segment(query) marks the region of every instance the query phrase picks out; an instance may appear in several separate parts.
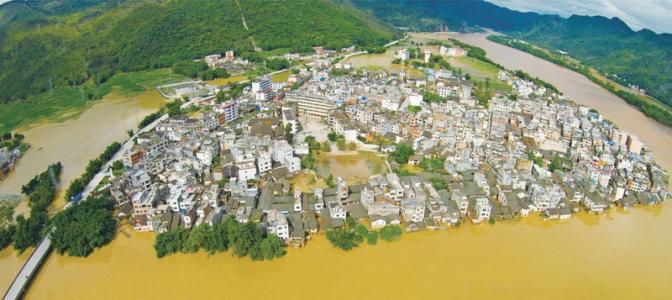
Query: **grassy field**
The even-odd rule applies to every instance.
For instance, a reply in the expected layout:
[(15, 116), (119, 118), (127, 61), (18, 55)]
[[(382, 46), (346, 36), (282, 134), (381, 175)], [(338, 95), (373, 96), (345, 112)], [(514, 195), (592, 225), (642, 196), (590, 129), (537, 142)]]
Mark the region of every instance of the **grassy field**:
[(247, 76), (240, 75), (238, 76), (233, 76), (226, 78), (220, 78), (208, 81), (206, 81), (206, 83), (214, 85), (221, 86), (227, 85), (231, 83), (235, 83), (240, 82), (245, 80), (249, 80)]
[(280, 48), (276, 49), (266, 51), (263, 51), (259, 53), (261, 56), (265, 58), (275, 56), (279, 56), (290, 53), (290, 49), (288, 48)]
[(321, 178), (315, 175), (314, 171), (311, 171), (307, 174), (301, 172), (290, 179), (290, 183), (292, 184), (295, 189), (298, 188), (305, 192), (314, 190), (316, 188), (326, 188), (327, 186), (324, 178)]
[(292, 74), (292, 72), (291, 70), (288, 70), (272, 75), (272, 81), (275, 82), (286, 82), (291, 74)]
[(114, 92), (120, 95), (129, 96), (143, 92), (160, 84), (183, 79), (181, 75), (173, 74), (169, 68), (149, 71), (117, 74), (109, 80), (97, 87), (92, 83), (88, 83), (82, 86), (74, 87), (59, 87), (50, 92), (46, 92), (22, 101), (13, 102), (0, 104), (0, 132), (9, 131), (21, 127), (27, 126), (42, 120), (46, 120), (59, 122), (76, 116), (89, 106), (99, 100), (91, 100), (86, 94), (94, 92), (98, 95), (104, 96)]
[(471, 57), (465, 56), (455, 58), (459, 65), (464, 66), (464, 71), (471, 74), (473, 76), (481, 78), (485, 78), (488, 77), (492, 79), (496, 79), (498, 71), (497, 67), (493, 65)]

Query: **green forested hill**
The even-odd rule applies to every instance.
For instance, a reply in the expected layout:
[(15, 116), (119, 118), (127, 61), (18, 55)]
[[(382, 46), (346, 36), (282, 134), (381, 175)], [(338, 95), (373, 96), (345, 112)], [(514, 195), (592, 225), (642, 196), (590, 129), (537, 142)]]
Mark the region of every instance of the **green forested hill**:
[(353, 4), (374, 14), (379, 18), (396, 26), (405, 27), (416, 30), (431, 31), (447, 26), (452, 30), (472, 29), (475, 27), (490, 28), (553, 50), (561, 50), (604, 73), (617, 75), (629, 83), (638, 85), (667, 106), (672, 106), (672, 34), (657, 34), (649, 30), (633, 31), (623, 22), (616, 18), (577, 16), (565, 18), (554, 15), (544, 15), (533, 13), (524, 13), (504, 8), (482, 0), (421, 1), (411, 0), (395, 0), (381, 1), (351, 0)]
[(598, 17), (573, 16), (567, 19), (555, 20), (548, 20), (539, 23), (529, 30), (509, 33), (514, 37), (529, 41), (547, 48), (565, 51), (576, 58), (606, 74), (614, 74), (630, 83), (638, 85), (646, 89), (648, 93), (667, 105), (672, 107), (672, 34), (657, 34), (648, 30), (634, 32), (624, 23), (616, 18), (610, 19)]
[[(8, 16), (9, 21), (0, 21), (0, 99), (4, 102), (27, 98), (59, 87), (78, 85), (86, 82), (103, 83), (118, 71), (132, 71), (171, 66), (174, 62), (233, 49), (239, 54), (253, 51), (253, 44), (263, 49), (289, 48), (293, 50), (306, 50), (315, 45), (322, 45), (328, 48), (346, 47), (354, 43), (364, 45), (380, 45), (394, 38), (395, 32), (375, 19), (343, 3), (328, 0), (294, 1), (232, 0), (147, 0), (143, 1), (65, 0), (44, 0), (25, 3), (9, 3), (0, 7), (0, 17)], [(248, 28), (243, 25), (243, 15)]]

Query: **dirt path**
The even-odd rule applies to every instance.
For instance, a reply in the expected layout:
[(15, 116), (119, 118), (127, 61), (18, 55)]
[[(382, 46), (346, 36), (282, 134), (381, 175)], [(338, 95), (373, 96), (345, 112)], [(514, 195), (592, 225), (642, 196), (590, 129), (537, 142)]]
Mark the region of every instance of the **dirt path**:
[[(247, 32), (248, 30), (249, 32), (249, 28), (246, 22), (246, 20), (241, 7), (240, 4), (239, 0), (236, 0), (236, 3), (239, 9), (239, 10), (241, 17), (242, 23)], [(255, 50), (258, 48), (254, 39), (251, 35), (249, 38)]]

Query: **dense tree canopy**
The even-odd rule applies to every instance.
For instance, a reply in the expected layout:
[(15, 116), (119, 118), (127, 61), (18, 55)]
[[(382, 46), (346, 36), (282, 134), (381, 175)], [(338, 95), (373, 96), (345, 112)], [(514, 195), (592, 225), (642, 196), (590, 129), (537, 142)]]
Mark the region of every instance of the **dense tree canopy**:
[(108, 146), (105, 150), (97, 159), (91, 160), (87, 166), (83, 175), (73, 180), (66, 191), (65, 198), (68, 200), (72, 200), (78, 195), (83, 192), (86, 186), (101, 169), (105, 163), (107, 163), (121, 147), (121, 143), (115, 142)]
[[(17, 216), (16, 221), (16, 226), (12, 228), (8, 228), (4, 230), (2, 240), (6, 239), (13, 235), (12, 239), (14, 248), (21, 252), (25, 251), (28, 247), (35, 246), (43, 236), (43, 231), (48, 222), (48, 218), (47, 211), (48, 207), (53, 201), (56, 195), (56, 188), (59, 182), (62, 167), (60, 162), (49, 166), (47, 170), (30, 180), (26, 185), (22, 186), (22, 192), (29, 197), (30, 217), (27, 218), (22, 215)], [(3, 242), (1, 244), (8, 245)]]
[[(63, 86), (79, 85), (88, 81), (97, 85), (110, 79), (115, 73), (169, 67), (179, 62), (180, 72), (194, 78), (200, 74), (184, 62), (210, 54), (233, 50), (237, 53), (252, 53), (255, 46), (264, 50), (283, 48), (293, 51), (308, 52), (317, 44), (334, 50), (355, 44), (379, 46), (394, 38), (395, 32), (369, 16), (343, 3), (320, 0), (303, 1), (221, 0), (205, 0), (199, 1), (175, 0), (162, 3), (154, 1), (104, 1), (111, 4), (91, 7), (94, 1), (72, 0), (73, 9), (61, 11), (66, 18), (51, 18), (43, 14), (41, 8), (25, 7), (34, 13), (27, 19), (15, 18), (10, 23), (0, 27), (0, 91), (0, 100), (22, 99)], [(282, 67), (286, 62), (272, 62), (271, 66)], [(240, 22), (244, 15), (247, 28)], [(215, 73), (205, 73), (209, 79)]]
[(87, 256), (92, 253), (95, 248), (99, 248), (107, 244), (113, 239), (116, 229), (116, 220), (114, 217), (114, 203), (109, 194), (92, 197), (75, 205), (70, 208), (60, 212), (53, 217), (52, 222), (53, 230), (51, 236), (54, 247), (59, 254), (63, 254), (67, 252), (70, 256)]
[(397, 143), (395, 150), (390, 153), (389, 158), (393, 161), (398, 162), (396, 163), (403, 164), (408, 163), (410, 157), (415, 153), (413, 149), (409, 144), (403, 143), (399, 143), (398, 145)]
[(242, 224), (237, 223), (233, 218), (227, 218), (224, 222), (216, 224), (212, 226), (204, 223), (191, 229), (179, 228), (174, 230), (159, 234), (156, 240), (155, 247), (156, 253), (159, 258), (178, 252), (187, 253), (192, 253), (197, 252), (201, 249), (211, 254), (219, 252), (224, 252), (231, 248), (234, 254), (240, 257), (249, 256), (254, 260), (269, 260), (281, 257), (285, 254), (284, 245), (281, 239), (274, 235), (266, 235), (257, 225), (252, 223)]

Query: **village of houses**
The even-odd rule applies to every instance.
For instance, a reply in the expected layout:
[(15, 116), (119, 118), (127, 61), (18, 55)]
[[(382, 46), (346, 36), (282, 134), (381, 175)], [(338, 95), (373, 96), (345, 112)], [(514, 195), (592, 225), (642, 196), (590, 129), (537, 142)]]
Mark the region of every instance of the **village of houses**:
[[(138, 231), (164, 232), (180, 227), (189, 228), (203, 223), (214, 224), (230, 217), (241, 223), (255, 223), (290, 245), (301, 246), (313, 234), (343, 226), (348, 216), (375, 229), (391, 224), (401, 224), (407, 231), (448, 228), (467, 223), (491, 223), (538, 214), (550, 221), (569, 219), (581, 210), (598, 214), (615, 206), (655, 205), (667, 199), (668, 176), (637, 137), (617, 129), (597, 112), (577, 105), (559, 95), (502, 70), (497, 78), (511, 86), (511, 94), (496, 93), (485, 108), (474, 98), (471, 82), (447, 69), (432, 70), (424, 76), (412, 76), (403, 72), (372, 71), (334, 60), (348, 50), (330, 51), (318, 48), (309, 59), (296, 54), (284, 55), (287, 60), (305, 60), (285, 82), (275, 83), (265, 76), (254, 79), (240, 97), (217, 103), (214, 93), (227, 87), (211, 87), (210, 94), (197, 102), (202, 111), (196, 115), (171, 117), (162, 121), (152, 130), (139, 135), (132, 149), (123, 154), (123, 172), (110, 172), (110, 181), (101, 188), (109, 189), (120, 207), (120, 213)], [(335, 175), (332, 185), (303, 189), (291, 184), (291, 177), (300, 175), (319, 176), (312, 170), (302, 168), (302, 160), (312, 151), (303, 138), (311, 134), (321, 143), (327, 141), (327, 132), (333, 132), (362, 150), (385, 158), (403, 142), (415, 150), (406, 165), (390, 160), (387, 172), (366, 175), (369, 179), (354, 181)], [(440, 169), (427, 174), (416, 167), (425, 159), (438, 159), (443, 162)], [(465, 49), (440, 47), (441, 55), (465, 55)], [(439, 95), (444, 101), (427, 102), (422, 96), (428, 93)], [(399, 50), (396, 57), (402, 60), (410, 59), (406, 50)], [(210, 56), (207, 63), (216, 64), (219, 56)], [(332, 76), (334, 69), (345, 75)], [(294, 140), (286, 140), (288, 129)], [(385, 143), (371, 142), (375, 138)]]

